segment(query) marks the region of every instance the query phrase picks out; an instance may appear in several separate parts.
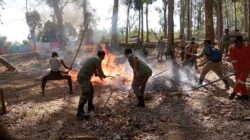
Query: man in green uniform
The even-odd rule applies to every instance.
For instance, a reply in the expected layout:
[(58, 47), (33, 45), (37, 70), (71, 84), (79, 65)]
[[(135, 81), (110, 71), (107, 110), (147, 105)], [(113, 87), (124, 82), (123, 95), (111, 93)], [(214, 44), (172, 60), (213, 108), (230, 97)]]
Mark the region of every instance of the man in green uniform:
[(222, 37), (220, 41), (220, 50), (224, 53), (225, 53), (226, 56), (228, 56), (228, 49), (232, 43), (231, 37), (229, 33), (229, 30), (227, 29), (224, 30), (224, 35)]
[(84, 110), (84, 106), (87, 101), (88, 101), (88, 110), (89, 112), (94, 110), (93, 99), (94, 90), (91, 82), (91, 78), (93, 75), (97, 76), (102, 80), (106, 77), (103, 72), (101, 65), (102, 61), (103, 60), (105, 56), (105, 52), (100, 50), (99, 50), (96, 57), (92, 57), (86, 60), (83, 64), (77, 76), (77, 80), (80, 86), (81, 90), (81, 95), (79, 101), (78, 107), (77, 114), (76, 116), (81, 119), (86, 118), (89, 116), (85, 114)]
[(139, 102), (138, 103), (136, 106), (141, 107), (145, 107), (144, 97), (144, 93), (146, 85), (147, 82), (149, 78), (152, 74), (152, 71), (149, 66), (147, 66), (144, 62), (140, 60), (135, 56), (132, 53), (132, 49), (125, 49), (124, 53), (125, 55), (128, 59), (129, 63), (133, 70), (134, 75), (132, 83), (132, 88), (136, 95)]

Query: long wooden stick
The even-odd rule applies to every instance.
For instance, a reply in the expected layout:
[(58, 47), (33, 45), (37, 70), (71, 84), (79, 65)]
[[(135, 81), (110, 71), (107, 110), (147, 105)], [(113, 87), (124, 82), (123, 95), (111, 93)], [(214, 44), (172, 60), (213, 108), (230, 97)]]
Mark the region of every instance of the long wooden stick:
[(217, 82), (221, 80), (225, 79), (237, 74), (248, 71), (250, 70), (250, 66), (249, 68), (236, 72), (223, 77), (208, 83), (197, 87), (193, 88), (192, 89), (187, 91), (188, 92), (189, 91), (193, 91), (206, 86)]
[(79, 46), (76, 53), (74, 58), (70, 66), (71, 69), (75, 61), (81, 47), (84, 37), (85, 33), (88, 28), (89, 22), (88, 22), (85, 27), (83, 34), (80, 41)]

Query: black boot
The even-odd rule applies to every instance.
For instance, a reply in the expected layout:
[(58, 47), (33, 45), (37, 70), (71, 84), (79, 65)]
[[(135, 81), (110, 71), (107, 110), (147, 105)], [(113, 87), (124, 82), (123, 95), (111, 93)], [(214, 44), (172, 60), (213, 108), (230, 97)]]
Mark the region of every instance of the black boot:
[(89, 115), (84, 112), (83, 107), (84, 109), (84, 104), (79, 104), (78, 107), (77, 114), (76, 115), (79, 120), (88, 119), (89, 119)]
[(236, 95), (235, 98), (237, 100), (248, 100), (249, 98), (249, 96), (247, 95)]
[(94, 105), (93, 105), (92, 101), (88, 101), (88, 112), (94, 111), (95, 109)]
[(201, 85), (202, 85), (203, 81), (204, 80), (199, 79), (198, 84)]
[(232, 93), (228, 96), (229, 100), (235, 99), (234, 98), (236, 95), (236, 93), (232, 92), (234, 93)]
[(139, 96), (137, 97), (138, 99), (138, 104), (135, 106), (139, 107), (143, 107), (144, 109), (145, 105), (145, 104), (143, 96)]

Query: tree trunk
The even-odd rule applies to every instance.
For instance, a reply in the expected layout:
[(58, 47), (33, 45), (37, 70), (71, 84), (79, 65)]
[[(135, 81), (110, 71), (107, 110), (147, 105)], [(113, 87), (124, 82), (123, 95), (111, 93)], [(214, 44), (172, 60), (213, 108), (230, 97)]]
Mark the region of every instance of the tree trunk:
[[(248, 41), (250, 41), (250, 24), (249, 26), (250, 22), (250, 14), (248, 14)], [(250, 11), (250, 2), (248, 2), (248, 11)]]
[(225, 9), (226, 19), (226, 28), (229, 29), (230, 29), (229, 22), (229, 18), (228, 7), (228, 3), (224, 0), (225, 5)]
[(187, 0), (187, 40), (190, 40), (191, 38), (191, 22), (192, 18), (191, 20), (191, 14), (189, 13), (192, 13), (191, 10), (190, 6), (191, 8), (191, 0)]
[(205, 38), (208, 39), (214, 44), (214, 35), (213, 20), (213, 11), (212, 2), (214, 1), (210, 0), (205, 0)]
[(173, 18), (174, 14), (173, 16), (174, 10), (174, 0), (168, 0), (168, 38), (167, 45), (168, 47), (173, 49), (174, 43), (174, 22)]
[(148, 44), (149, 40), (149, 33), (148, 20), (148, 3), (146, 3), (146, 41)]
[(234, 12), (235, 20), (234, 18), (235, 22), (235, 32), (238, 28), (237, 27), (237, 13), (236, 2), (234, 2)]
[(138, 38), (140, 38), (140, 34), (141, 24), (141, 13), (139, 9), (138, 11), (139, 16), (139, 20), (138, 27), (139, 25), (138, 30)]
[(0, 63), (5, 66), (8, 70), (9, 71), (16, 71), (17, 69), (10, 63), (5, 59), (1, 57), (0, 58)]
[(249, 15), (248, 4), (248, 0), (244, 0), (244, 30), (247, 34), (248, 30), (248, 15), (249, 17), (248, 13)]
[(182, 0), (180, 1), (181, 5), (181, 7), (180, 11), (181, 9), (180, 14), (180, 35), (185, 36), (184, 29), (185, 31), (185, 19), (186, 15), (185, 17), (186, 9), (185, 11), (186, 7), (186, 4), (185, 6), (186, 0)]
[(167, 38), (167, 27), (168, 29), (167, 24), (167, 3), (168, 5), (167, 0), (163, 0), (163, 6), (164, 20), (164, 25), (163, 30), (164, 34), (164, 38)]
[(58, 26), (59, 34), (59, 39), (61, 44), (60, 44), (62, 48), (65, 48), (66, 43), (66, 39), (64, 30), (63, 21), (62, 15), (62, 11), (59, 7), (59, 0), (53, 0), (53, 4), (54, 12), (56, 16)]
[(145, 42), (144, 41), (144, 27), (143, 29), (144, 25), (144, 13), (143, 15), (144, 9), (142, 4), (141, 15), (141, 43)]
[(216, 3), (217, 1), (217, 8), (216, 6), (217, 16), (217, 32), (216, 30), (217, 34), (217, 40), (220, 40), (221, 36), (222, 38), (223, 32), (223, 20), (222, 9), (222, 5), (221, 0), (217, 0)]
[(127, 7), (127, 19), (126, 28), (126, 32), (125, 43), (128, 43), (128, 39), (129, 33), (128, 29), (129, 27), (129, 16), (131, 4), (130, 2)]
[(111, 39), (111, 48), (114, 49), (118, 49), (119, 45), (118, 37), (117, 32), (117, 28), (118, 12), (118, 6), (119, 0), (114, 0), (113, 13), (112, 20), (112, 24)]

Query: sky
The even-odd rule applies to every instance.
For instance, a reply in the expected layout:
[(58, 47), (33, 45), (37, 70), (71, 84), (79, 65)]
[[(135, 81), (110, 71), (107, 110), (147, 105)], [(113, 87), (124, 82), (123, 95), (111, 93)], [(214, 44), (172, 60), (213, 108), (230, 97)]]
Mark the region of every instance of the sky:
[[(0, 10), (1, 15), (1, 19), (4, 24), (0, 24), (0, 35), (6, 35), (8, 41), (16, 41), (20, 42), (27, 39), (28, 33), (29, 33), (29, 29), (26, 23), (25, 18), (25, 0), (5, 0), (6, 5), (4, 10)], [(96, 14), (99, 18), (96, 28), (110, 30), (111, 26), (113, 0), (99, 0), (89, 0), (91, 5), (92, 9), (95, 9)], [(155, 10), (156, 7), (161, 7), (162, 5), (161, 0), (159, 0), (149, 7), (149, 26), (156, 31), (160, 31), (160, 25), (158, 24), (159, 18), (159, 14)], [(77, 7), (69, 7), (64, 10), (64, 13), (73, 13), (71, 14), (65, 14), (65, 21), (73, 22), (77, 29), (81, 22), (80, 18), (81, 14), (78, 10), (74, 9)], [(29, 11), (35, 10), (38, 10), (41, 15), (42, 19), (50, 19), (51, 9), (41, 4), (38, 5), (33, 2), (36, 0), (29, 0)], [(124, 27), (126, 22), (126, 6), (120, 6), (118, 16), (119, 19), (118, 24), (118, 28), (122, 26)], [(178, 17), (175, 17), (176, 23), (178, 22)]]

